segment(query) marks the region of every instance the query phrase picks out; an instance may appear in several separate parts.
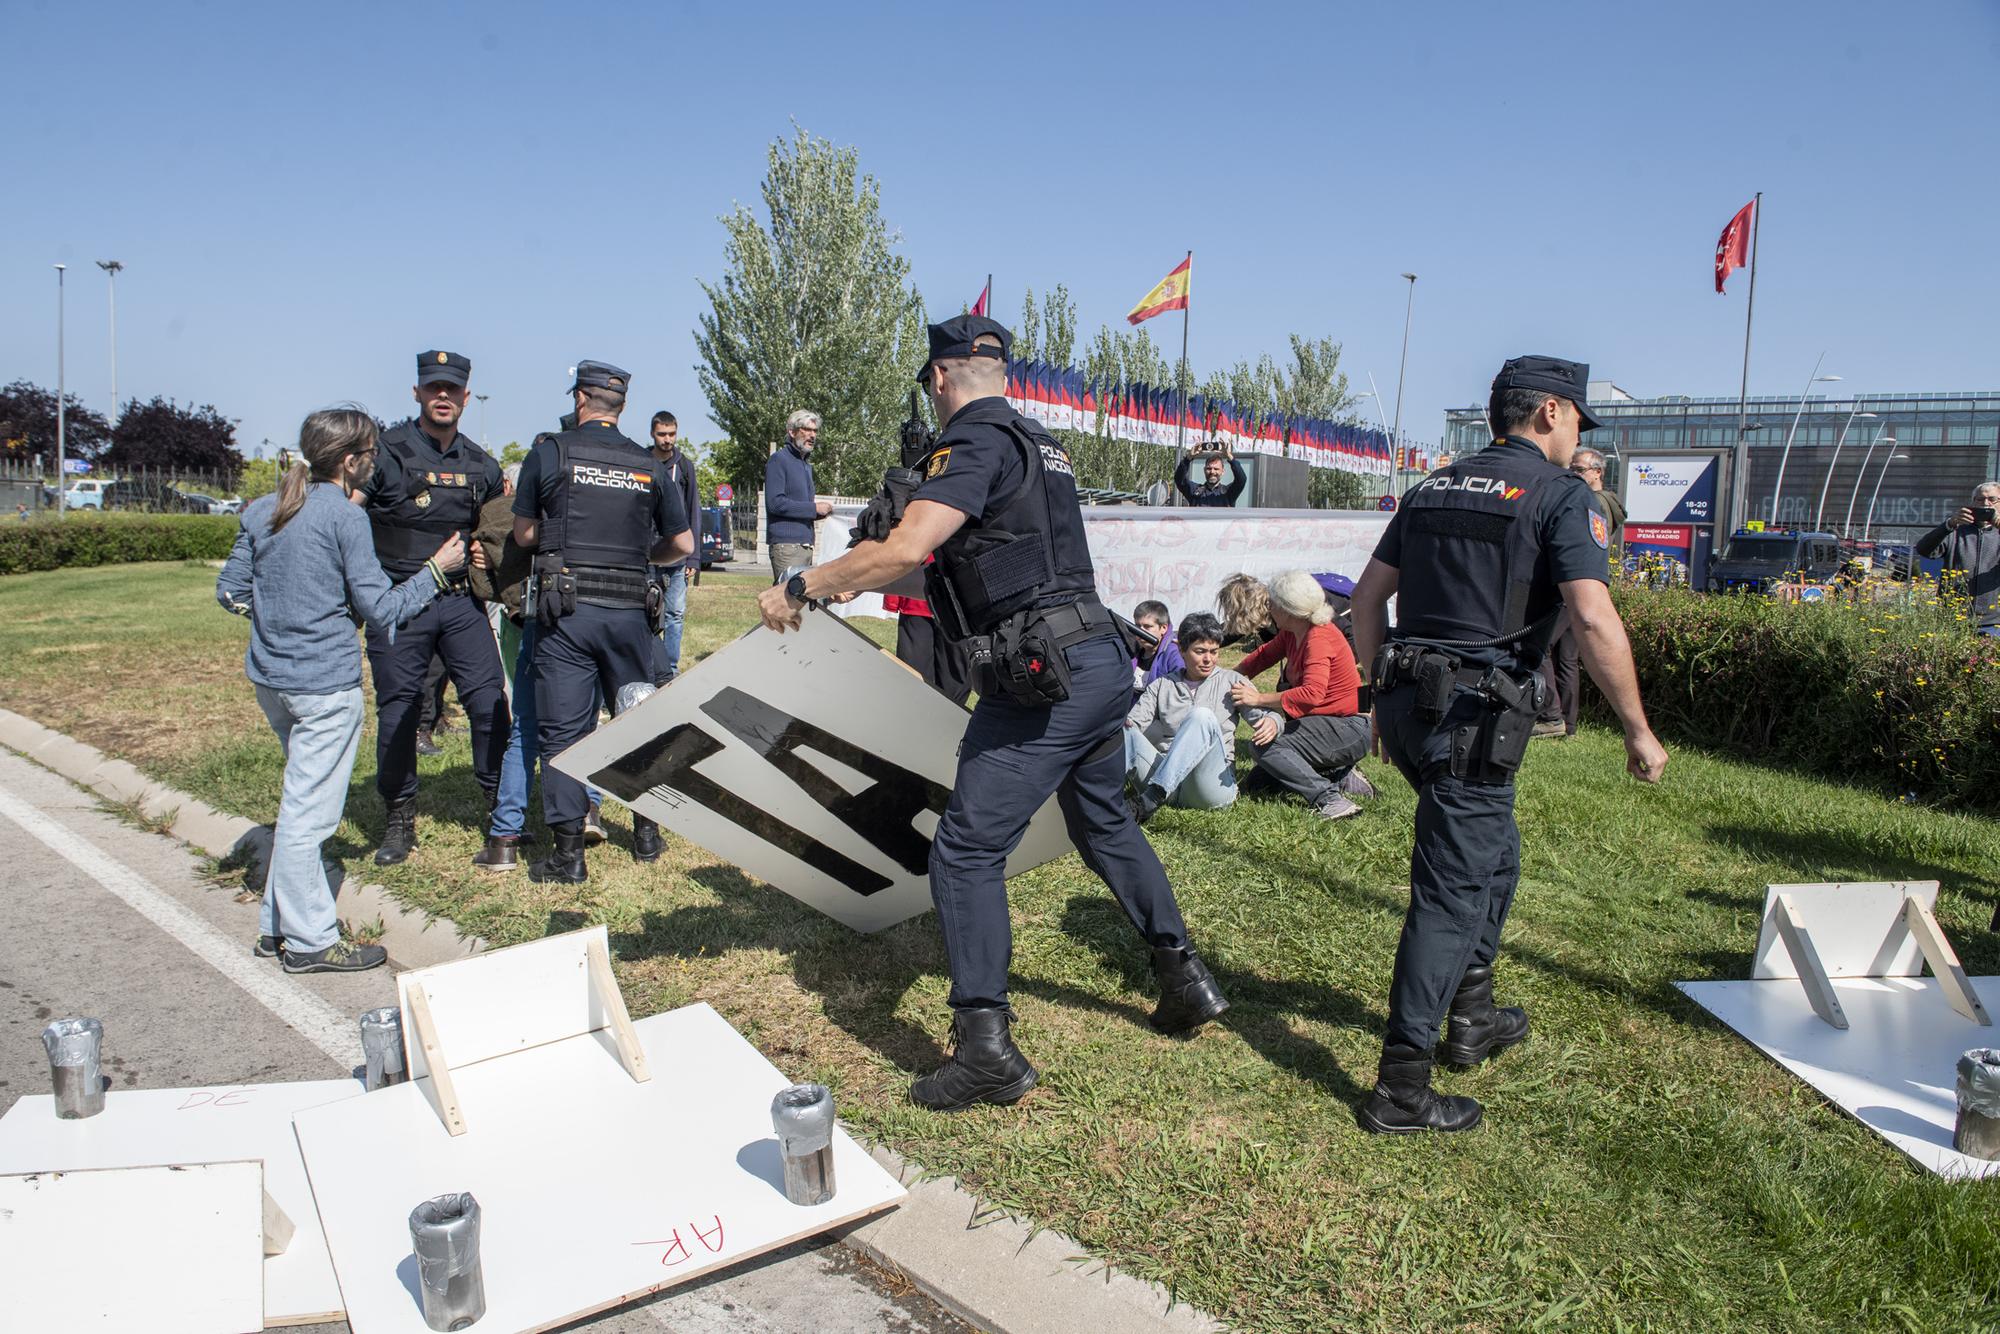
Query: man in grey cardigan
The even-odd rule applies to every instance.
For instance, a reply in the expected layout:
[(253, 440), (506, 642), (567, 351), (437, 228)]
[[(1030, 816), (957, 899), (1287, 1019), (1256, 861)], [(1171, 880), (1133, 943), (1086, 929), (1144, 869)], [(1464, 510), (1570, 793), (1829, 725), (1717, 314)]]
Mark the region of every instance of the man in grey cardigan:
[(822, 422), (819, 414), (801, 409), (790, 414), (786, 426), (787, 444), (772, 454), (767, 464), (765, 484), (766, 536), (774, 585), (785, 581), (790, 570), (814, 564), (815, 524), (832, 512), (830, 503), (816, 500), (815, 478), (809, 461)]

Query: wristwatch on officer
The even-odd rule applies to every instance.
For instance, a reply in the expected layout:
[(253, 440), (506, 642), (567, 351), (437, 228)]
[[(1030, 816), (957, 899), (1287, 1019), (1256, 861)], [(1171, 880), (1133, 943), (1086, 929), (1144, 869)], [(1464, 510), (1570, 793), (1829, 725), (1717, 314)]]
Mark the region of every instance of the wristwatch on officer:
[(792, 575), (785, 584), (785, 590), (788, 598), (797, 603), (802, 604), (808, 601), (805, 583), (805, 576), (803, 571)]

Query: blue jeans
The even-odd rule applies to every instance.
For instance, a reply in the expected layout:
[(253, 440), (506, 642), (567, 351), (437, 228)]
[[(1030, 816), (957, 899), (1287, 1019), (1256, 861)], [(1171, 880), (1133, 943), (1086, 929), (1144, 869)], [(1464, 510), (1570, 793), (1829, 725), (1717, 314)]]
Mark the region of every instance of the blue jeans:
[(1214, 713), (1202, 707), (1192, 710), (1163, 753), (1138, 727), (1126, 727), (1123, 734), (1128, 777), (1139, 786), (1156, 785), (1166, 793), (1168, 804), (1187, 809), (1219, 809), (1232, 805), (1237, 795), (1233, 740)]
[(531, 618), (520, 627), (512, 677), (513, 708), (512, 722), (501, 764), (499, 782), (489, 836), (517, 837), (524, 832), (526, 807), (539, 754), (535, 696), (534, 641), (539, 625)]
[(656, 567), (665, 594), (663, 622), (659, 636), (662, 646), (662, 662), (655, 684), (663, 684), (677, 677), (682, 648), (684, 623), (687, 602), (688, 572), (684, 565), (662, 572)]
[(258, 685), (255, 694), (285, 753), (286, 762), (260, 921), (260, 934), (284, 938), (287, 949), (295, 953), (319, 952), (335, 943), (339, 934), (334, 897), (321, 857), (322, 845), (339, 827), (359, 746), (364, 711), (361, 687), (323, 694), (289, 693)]

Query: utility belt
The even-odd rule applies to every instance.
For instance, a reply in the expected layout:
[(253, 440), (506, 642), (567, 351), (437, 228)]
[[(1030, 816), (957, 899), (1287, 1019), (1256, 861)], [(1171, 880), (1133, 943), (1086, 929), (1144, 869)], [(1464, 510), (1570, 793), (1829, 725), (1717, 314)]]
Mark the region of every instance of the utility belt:
[(1546, 683), (1537, 671), (1517, 675), (1497, 667), (1466, 667), (1462, 659), (1443, 646), (1408, 640), (1385, 643), (1371, 668), (1376, 699), (1405, 686), (1417, 691), (1412, 711), (1417, 720), (1434, 725), (1445, 720), (1458, 686), (1466, 686), (1488, 706), (1481, 718), (1453, 729), (1450, 771), (1454, 777), (1487, 783), (1508, 783), (1522, 763), (1533, 727), (1546, 702)]
[(527, 592), (532, 600), (524, 604), (524, 618), (531, 613), (547, 628), (574, 612), (579, 603), (618, 609), (644, 609), (656, 634), (664, 611), (664, 592), (647, 571), (624, 568), (566, 564), (559, 552), (536, 556)]
[(1049, 707), (1070, 697), (1071, 673), (1064, 651), (1076, 644), (1103, 637), (1118, 637), (1130, 654), (1133, 648), (1119, 619), (1091, 595), (1076, 602), (1053, 607), (1024, 609), (1005, 619), (991, 634), (970, 636), (970, 659), (977, 690), (983, 696), (1001, 696), (1029, 708)]

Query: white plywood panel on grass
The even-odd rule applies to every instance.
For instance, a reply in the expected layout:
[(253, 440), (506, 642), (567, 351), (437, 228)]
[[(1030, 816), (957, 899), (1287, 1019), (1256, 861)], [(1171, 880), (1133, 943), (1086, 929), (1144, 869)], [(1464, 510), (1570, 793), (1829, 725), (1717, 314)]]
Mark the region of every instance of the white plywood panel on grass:
[[(808, 608), (800, 630), (779, 635), (760, 626), (682, 674), (636, 708), (613, 719), (551, 761), (562, 772), (602, 788), (679, 835), (856, 930), (874, 932), (929, 910), (928, 849), (955, 777), (957, 752), (970, 717), (865, 636), (824, 611)], [(1006, 868), (1011, 877), (1071, 850), (1053, 797), (1037, 814)]]
[(471, 1125), (467, 1134), (452, 1137), (431, 1108), (424, 1079), (300, 1114), (295, 1123), (355, 1334), (420, 1334), (424, 1330), (406, 1218), (415, 1205), (436, 1195), (469, 1190), (481, 1204), (483, 1271), (488, 1314), (478, 1327), (512, 1331), (548, 1328), (889, 1207), (905, 1193), (844, 1131), (835, 1133), (836, 1197), (825, 1205), (803, 1209), (786, 1201), (769, 1102), (789, 1081), (707, 1005), (694, 1005), (636, 1022), (654, 1078), (636, 1083), (620, 1065), (609, 1030), (572, 1038), (454, 1070)]
[(57, 1119), (50, 1094), (23, 1096), (0, 1120), (0, 1173), (146, 1166), (159, 1163), (262, 1159), (264, 1189), (294, 1225), (295, 1233), (285, 1252), (264, 1259), (264, 1324), (274, 1326), (338, 1320), (343, 1307), (291, 1122), (294, 1112), (360, 1095), (362, 1084), (351, 1079), (263, 1085), (234, 1085), (109, 1092), (101, 1114), (81, 1120)]
[[(1922, 1166), (1942, 1176), (1985, 1176), (2000, 1172), (2000, 1163), (1967, 1157), (1951, 1148), (1956, 1117), (1955, 1068), (1959, 1056), (1970, 1048), (1989, 1046), (1992, 1031), (1956, 1014), (1932, 978), (1842, 978), (1832, 984), (1851, 1025), (1844, 1031), (1822, 1022), (1795, 980), (1680, 982), (1677, 986), (1721, 1021)], [(1976, 977), (1968, 980), (1989, 1011), (2000, 1004), (2000, 978)]]
[(546, 938), (398, 975), (398, 998), (403, 1010), (407, 1068), (412, 1078), (428, 1074), (428, 1064), (411, 1028), (409, 994), (413, 987), (422, 985), (437, 1029), (436, 1037), (454, 1074), (463, 1066), (604, 1028), (611, 1021), (604, 997), (591, 984), (588, 951), (592, 940), (607, 942), (606, 929), (602, 925)]
[(262, 1167), (255, 1161), (144, 1166), (0, 1176), (0, 1306), (8, 1328), (24, 1331), (144, 1330), (151, 1334), (250, 1334), (262, 1328)]
[(1936, 881), (1915, 882), (1833, 883), (1769, 886), (1752, 972), (1752, 978), (1797, 978), (1797, 970), (1777, 931), (1771, 915), (1771, 903), (1779, 893), (1789, 895), (1808, 933), (1829, 978), (1919, 976), (1923, 958), (1902, 922), (1904, 898), (1912, 898), (1934, 909), (1939, 887)]

